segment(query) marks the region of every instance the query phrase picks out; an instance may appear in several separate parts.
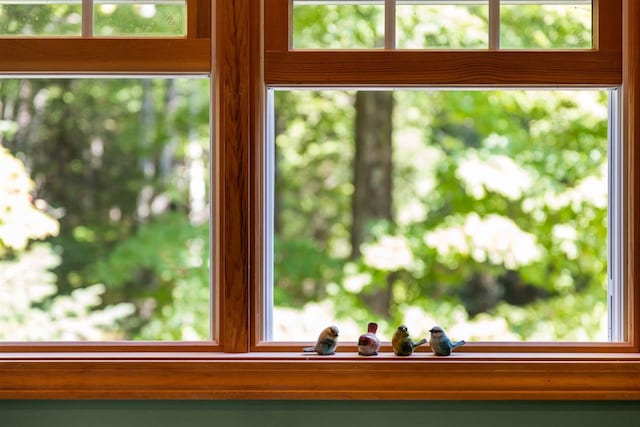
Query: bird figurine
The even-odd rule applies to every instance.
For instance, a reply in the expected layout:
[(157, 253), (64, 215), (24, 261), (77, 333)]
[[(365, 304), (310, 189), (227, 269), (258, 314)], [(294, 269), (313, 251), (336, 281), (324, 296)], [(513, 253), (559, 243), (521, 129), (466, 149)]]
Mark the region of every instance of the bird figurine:
[(429, 330), (430, 334), (430, 346), (436, 356), (449, 356), (454, 349), (465, 344), (465, 340), (461, 340), (456, 342), (452, 342), (442, 328), (438, 326), (435, 326)]
[(302, 350), (305, 352), (316, 352), (320, 355), (330, 355), (334, 354), (336, 349), (339, 332), (338, 328), (335, 326), (329, 326), (321, 332), (315, 345), (311, 347), (307, 347)]
[(404, 325), (400, 325), (397, 329), (392, 338), (392, 347), (395, 355), (400, 356), (409, 356), (413, 353), (414, 349), (418, 346), (426, 343), (428, 341), (426, 339), (422, 339), (414, 343), (409, 336), (407, 327)]
[(378, 327), (377, 323), (372, 322), (368, 323), (367, 333), (360, 335), (357, 346), (358, 348), (358, 354), (365, 356), (370, 356), (377, 355), (381, 344), (377, 336), (375, 335)]

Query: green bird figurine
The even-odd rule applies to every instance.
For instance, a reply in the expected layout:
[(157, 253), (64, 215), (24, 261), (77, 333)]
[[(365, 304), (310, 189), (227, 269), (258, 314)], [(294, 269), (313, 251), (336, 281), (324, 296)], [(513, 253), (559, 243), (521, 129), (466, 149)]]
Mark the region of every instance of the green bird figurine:
[(455, 348), (465, 344), (464, 340), (452, 342), (442, 328), (438, 326), (434, 326), (434, 327), (430, 329), (430, 346), (436, 356), (449, 356)]
[(305, 352), (316, 352), (320, 355), (330, 355), (334, 354), (337, 346), (339, 331), (336, 326), (329, 326), (321, 332), (315, 345), (311, 347), (307, 347), (302, 350)]
[(409, 356), (413, 353), (414, 349), (418, 346), (426, 343), (428, 341), (426, 339), (422, 339), (416, 342), (413, 342), (409, 335), (406, 325), (400, 325), (397, 329), (392, 338), (392, 347), (395, 355), (400, 356)]

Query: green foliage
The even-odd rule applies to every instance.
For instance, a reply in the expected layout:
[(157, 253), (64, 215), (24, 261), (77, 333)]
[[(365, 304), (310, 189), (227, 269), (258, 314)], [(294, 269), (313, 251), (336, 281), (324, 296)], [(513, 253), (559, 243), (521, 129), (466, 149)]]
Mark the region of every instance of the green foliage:
[(116, 332), (118, 322), (132, 313), (133, 307), (127, 303), (103, 307), (101, 296), (105, 291), (104, 285), (96, 284), (79, 288), (67, 295), (58, 295), (57, 278), (50, 271), (61, 263), (60, 257), (55, 254), (49, 244), (32, 245), (28, 242), (33, 239), (42, 239), (58, 233), (58, 222), (32, 205), (29, 191), (34, 187), (24, 168), (23, 163), (11, 156), (6, 149), (0, 147), (0, 302), (0, 341), (65, 340), (101, 340), (119, 337)]
[[(100, 36), (122, 36), (126, 35), (165, 36), (178, 36), (186, 34), (186, 4), (115, 4), (96, 4), (94, 8), (94, 34)], [(0, 5), (0, 35), (33, 35), (80, 36), (82, 31), (82, 7), (80, 3), (66, 5), (64, 1), (59, 4), (8, 4)]]
[[(107, 304), (126, 304), (138, 313), (120, 324), (118, 337), (129, 339), (198, 339), (209, 336), (208, 196), (209, 180), (209, 79), (125, 79), (58, 79), (0, 80), (0, 108), (5, 110), (4, 132), (0, 133), (0, 142), (12, 152), (24, 159), (37, 184), (33, 187), (22, 186), (25, 193), (31, 191), (44, 209), (59, 220), (60, 233), (48, 240), (62, 261), (55, 264), (58, 292), (64, 295), (71, 294), (88, 283), (105, 283), (104, 300)], [(154, 252), (155, 246), (167, 248), (178, 243), (174, 252)], [(126, 250), (132, 250), (138, 255), (127, 258)], [(10, 124), (18, 122), (18, 113), (22, 124), (19, 128)], [(197, 269), (193, 264), (194, 257), (200, 259)]]
[(135, 301), (140, 310), (136, 319), (130, 319), (128, 330), (141, 330), (137, 334), (139, 339), (170, 340), (200, 340), (210, 337), (209, 314), (210, 289), (209, 284), (209, 224), (193, 225), (183, 213), (167, 213), (140, 227), (135, 234), (114, 247), (107, 259), (95, 265), (94, 276), (102, 280), (112, 291), (110, 298), (129, 301)]

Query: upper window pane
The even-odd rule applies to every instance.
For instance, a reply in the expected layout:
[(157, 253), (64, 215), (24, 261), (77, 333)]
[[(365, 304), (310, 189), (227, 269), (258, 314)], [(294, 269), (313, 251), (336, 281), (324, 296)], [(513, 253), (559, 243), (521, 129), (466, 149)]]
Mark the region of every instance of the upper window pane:
[[(0, 36), (78, 36), (82, 35), (89, 36), (186, 36), (186, 0), (128, 0), (124, 1), (96, 0), (92, 3), (84, 4), (79, 0), (57, 1), (29, 0), (0, 0)], [(83, 10), (85, 6), (91, 8), (93, 19), (90, 25), (83, 25)]]
[(607, 341), (608, 91), (602, 90), (403, 90), (393, 91), (283, 90), (274, 92), (275, 121), (273, 225), (274, 229), (273, 340), (312, 340), (317, 336), (321, 323), (339, 325), (342, 340), (356, 340), (371, 320), (380, 323), (379, 336), (389, 339), (396, 327), (404, 322), (414, 337), (425, 337), (429, 328), (439, 323), (457, 339), (501, 341)]
[(564, 1), (535, 1), (531, 0), (513, 1), (502, 1), (500, 12), (500, 47), (507, 49), (542, 49), (575, 48), (588, 49), (592, 47), (592, 5), (590, 0)]
[(0, 0), (0, 36), (33, 36), (56, 35), (65, 36), (80, 35), (82, 31), (82, 8), (80, 0), (54, 2), (31, 0)]
[(94, 34), (98, 36), (125, 36), (129, 35), (168, 36), (181, 36), (186, 35), (186, 13), (185, 0), (155, 0), (120, 2), (105, 0), (99, 0), (94, 7)]
[(384, 47), (384, 1), (321, 1), (293, 0), (293, 48), (360, 49), (380, 48)]
[(65, 79), (0, 79), (0, 341), (73, 340), (206, 340), (210, 338), (210, 215), (209, 80), (205, 78), (161, 78)]
[(396, 43), (398, 48), (418, 49), (441, 48), (459, 49), (472, 48), (487, 48), (489, 35), (488, 2), (484, 1), (465, 2), (461, 1), (398, 1), (396, 9)]

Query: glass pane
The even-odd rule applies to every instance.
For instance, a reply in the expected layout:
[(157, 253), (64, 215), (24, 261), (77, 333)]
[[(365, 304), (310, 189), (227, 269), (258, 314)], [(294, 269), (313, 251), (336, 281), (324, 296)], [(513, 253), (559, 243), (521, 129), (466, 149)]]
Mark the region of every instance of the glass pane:
[(185, 78), (50, 79), (0, 79), (0, 279), (0, 340), (21, 341), (54, 340), (206, 340), (210, 338), (210, 214), (209, 79)]
[(293, 48), (363, 49), (384, 47), (384, 1), (323, 1), (293, 0)]
[(431, 326), (442, 325), (454, 339), (506, 341), (607, 341), (608, 92), (604, 90), (399, 90), (395, 91), (309, 90), (274, 91), (275, 122), (273, 226), (274, 234), (273, 340), (315, 340), (322, 327), (334, 324), (341, 330), (341, 340), (357, 340), (371, 320), (380, 324), (379, 337), (388, 339), (402, 322), (416, 339), (426, 337)]
[(119, 2), (112, 2), (105, 0), (94, 6), (94, 34), (98, 36), (138, 35), (177, 36), (186, 35), (186, 9), (184, 0), (155, 0)]
[(470, 48), (488, 48), (489, 25), (488, 20), (488, 1), (451, 2), (433, 1), (398, 1), (396, 12), (397, 25), (396, 32), (398, 48), (418, 49), (431, 48), (449, 48), (453, 49)]
[(82, 15), (80, 0), (55, 2), (26, 0), (0, 0), (0, 36), (77, 35), (81, 35)]
[(502, 48), (511, 49), (518, 49), (522, 48), (531, 49), (576, 48), (590, 49), (592, 45), (592, 8), (591, 1), (549, 1), (545, 2), (535, 1), (503, 1), (500, 12), (501, 17), (500, 42)]

